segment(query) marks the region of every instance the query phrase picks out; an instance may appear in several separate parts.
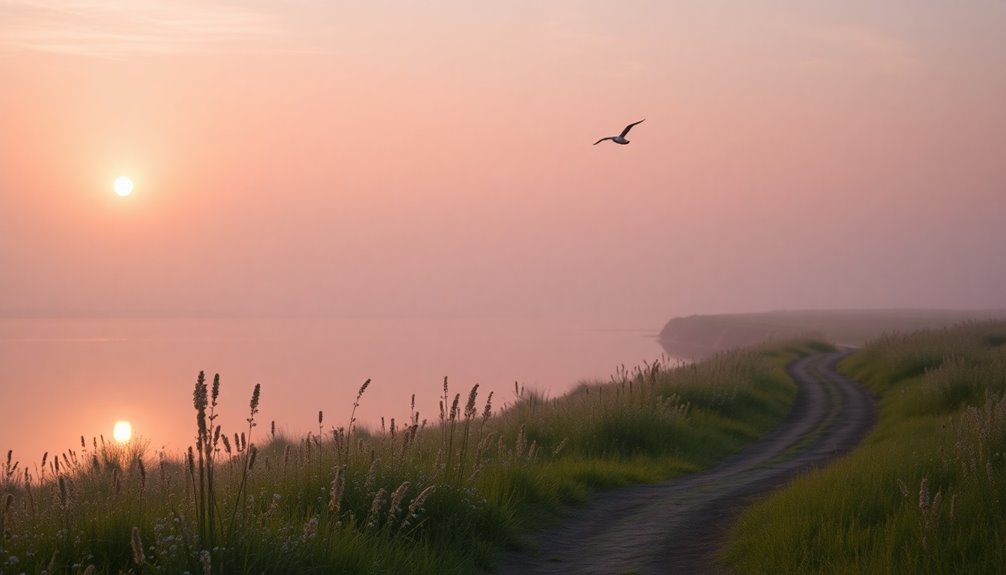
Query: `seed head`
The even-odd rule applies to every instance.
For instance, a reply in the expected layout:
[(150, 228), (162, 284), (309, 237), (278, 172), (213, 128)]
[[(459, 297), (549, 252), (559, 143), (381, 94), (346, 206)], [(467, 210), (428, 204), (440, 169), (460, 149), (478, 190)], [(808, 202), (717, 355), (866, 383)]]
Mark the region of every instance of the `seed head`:
[(430, 485), (421, 491), (412, 501), (409, 505), (405, 519), (401, 525), (401, 529), (405, 529), (411, 524), (412, 520), (416, 518), (429, 496), (435, 491), (435, 485)]
[(562, 440), (554, 450), (553, 452), (553, 456), (558, 456), (563, 450), (567, 444), (568, 440), (568, 437)]
[(219, 394), (220, 384), (220, 376), (218, 372), (214, 377), (211, 392), (211, 406), (216, 407)]
[(367, 388), (371, 382), (371, 380), (369, 377), (361, 386), (358, 391), (358, 394), (356, 398), (356, 405), (358, 406), (359, 402)]
[(475, 384), (470, 391), (466, 405), (464, 414), (466, 419), (470, 419), (474, 418), (477, 412), (476, 406), (476, 402), (479, 384)]
[(381, 458), (373, 458), (366, 477), (365, 482), (365, 492), (369, 494), (372, 490), (375, 484), (376, 480), (377, 467), (378, 467)]
[(369, 512), (366, 527), (368, 529), (375, 527), (377, 522), (379, 519), (380, 512), (383, 507), (386, 494), (386, 490), (384, 488), (380, 488), (375, 495)]
[(254, 388), (250, 403), (250, 416), (247, 420), (251, 427), (255, 427), (254, 419), (259, 410), (259, 406), (261, 385), (257, 383)]
[(341, 508), (341, 501), (345, 487), (346, 464), (336, 468), (336, 472), (331, 485), (329, 508), (330, 513), (334, 514), (338, 514)]
[(206, 396), (205, 375), (204, 371), (200, 371), (197, 377), (197, 381), (193, 393), (193, 400), (194, 406), (197, 411), (205, 409), (206, 405)]
[(195, 469), (194, 457), (194, 453), (193, 449), (190, 445), (188, 448), (186, 457), (188, 470), (190, 474), (190, 476), (194, 475)]
[(515, 458), (520, 458), (523, 456), (526, 445), (526, 430), (524, 425), (521, 425), (518, 434), (515, 444), (515, 448), (514, 453)]
[(131, 531), (131, 536), (130, 541), (133, 553), (133, 557), (134, 563), (138, 566), (144, 565), (145, 557), (142, 543), (138, 527), (134, 526)]
[(484, 409), (482, 416), (484, 421), (489, 419), (491, 415), (492, 411), (492, 400), (494, 392), (490, 390)]
[(411, 484), (407, 481), (401, 484), (391, 495), (388, 516), (388, 521), (394, 521), (397, 515), (400, 510), (400, 506), (405, 494)]

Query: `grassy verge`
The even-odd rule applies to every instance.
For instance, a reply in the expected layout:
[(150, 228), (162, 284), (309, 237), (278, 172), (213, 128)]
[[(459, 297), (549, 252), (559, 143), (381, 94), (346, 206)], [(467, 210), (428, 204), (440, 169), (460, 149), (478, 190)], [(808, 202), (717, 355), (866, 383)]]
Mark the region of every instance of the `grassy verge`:
[[(549, 519), (562, 505), (587, 501), (593, 490), (666, 478), (705, 467), (767, 431), (787, 414), (796, 390), (783, 369), (794, 357), (822, 349), (822, 344), (796, 343), (721, 355), (700, 364), (681, 366), (649, 365), (616, 373), (607, 383), (587, 383), (562, 398), (545, 398), (518, 388), (512, 401), (499, 411), (474, 388), (464, 395), (452, 392), (444, 380), (440, 416), (430, 423), (414, 411), (375, 430), (360, 429), (352, 415), (341, 425), (327, 425), (319, 412), (317, 432), (296, 439), (279, 436), (256, 426), (260, 389), (253, 391), (246, 427), (224, 431), (214, 423), (222, 385), (199, 376), (193, 391), (195, 442), (181, 462), (148, 453), (139, 445), (119, 447), (93, 439), (38, 464), (22, 466), (11, 454), (0, 468), (0, 573), (430, 573), (469, 573), (490, 567), (502, 547), (518, 543), (521, 534)], [(366, 394), (362, 385), (352, 411)]]
[(880, 399), (879, 421), (873, 433), (852, 454), (826, 469), (807, 474), (744, 513), (733, 532), (725, 560), (736, 571), (746, 573), (998, 573), (1006, 566), (1006, 397), (1006, 322), (966, 324), (950, 329), (884, 337), (849, 357), (840, 369), (868, 386)]

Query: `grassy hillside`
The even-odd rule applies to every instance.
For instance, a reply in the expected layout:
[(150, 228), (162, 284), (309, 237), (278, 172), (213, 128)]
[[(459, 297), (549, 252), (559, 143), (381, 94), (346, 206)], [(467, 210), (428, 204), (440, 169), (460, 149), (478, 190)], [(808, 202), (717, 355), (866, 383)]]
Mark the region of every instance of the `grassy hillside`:
[(830, 468), (808, 474), (745, 513), (733, 533), (726, 559), (732, 568), (744, 573), (995, 573), (1006, 568), (1006, 345), (1006, 322), (991, 322), (882, 338), (849, 357), (841, 369), (868, 386), (880, 400), (879, 423), (861, 447)]
[[(0, 574), (28, 572), (91, 573), (467, 573), (489, 566), (502, 546), (518, 543), (521, 533), (545, 520), (563, 504), (586, 501), (593, 489), (660, 479), (705, 467), (761, 435), (787, 414), (796, 389), (783, 370), (791, 359), (823, 347), (805, 343), (729, 353), (699, 364), (683, 366), (648, 365), (615, 374), (607, 383), (585, 384), (565, 397), (550, 399), (519, 389), (500, 411), (500, 398), (481, 398), (476, 387), (460, 395), (443, 383), (441, 411), (435, 421), (425, 421), (413, 409), (376, 430), (361, 429), (352, 417), (334, 425), (319, 412), (316, 432), (300, 438), (283, 438), (258, 425), (259, 389), (253, 391), (245, 429), (221, 430), (214, 423), (217, 405), (230, 391), (200, 376), (193, 389), (195, 443), (181, 463), (145, 451), (140, 443), (122, 448), (82, 436), (79, 448), (24, 464), (10, 454), (0, 464)], [(357, 402), (366, 400), (366, 384), (361, 387)]]
[(691, 359), (699, 359), (727, 350), (796, 338), (817, 338), (837, 344), (858, 345), (886, 334), (911, 332), (944, 327), (966, 321), (1006, 318), (1006, 310), (927, 310), (893, 309), (889, 310), (811, 310), (740, 314), (700, 315), (674, 318), (665, 325), (660, 334), (660, 341), (670, 356)]

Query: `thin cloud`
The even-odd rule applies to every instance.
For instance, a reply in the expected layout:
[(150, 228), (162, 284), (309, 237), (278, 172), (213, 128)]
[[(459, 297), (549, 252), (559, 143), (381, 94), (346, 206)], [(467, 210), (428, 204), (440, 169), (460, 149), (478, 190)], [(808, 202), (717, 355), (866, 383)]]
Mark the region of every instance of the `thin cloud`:
[(837, 56), (841, 59), (872, 66), (885, 72), (907, 74), (916, 72), (922, 65), (920, 56), (910, 44), (901, 38), (862, 26), (805, 26), (789, 25), (785, 27), (791, 35), (800, 39), (818, 49), (818, 56), (808, 55), (809, 60), (822, 64)]
[(289, 37), (280, 26), (279, 18), (262, 11), (255, 11), (241, 6), (217, 2), (186, 0), (135, 0), (126, 2), (114, 0), (0, 0), (0, 53), (32, 51), (115, 58), (138, 54), (161, 54), (200, 51), (241, 52), (276, 52), (291, 51), (293, 47)]

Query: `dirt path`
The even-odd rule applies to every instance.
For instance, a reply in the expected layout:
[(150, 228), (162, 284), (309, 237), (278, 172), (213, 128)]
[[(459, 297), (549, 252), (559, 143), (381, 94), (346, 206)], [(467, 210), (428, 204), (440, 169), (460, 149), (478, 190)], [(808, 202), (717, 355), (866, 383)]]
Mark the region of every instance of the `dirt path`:
[(497, 572), (504, 575), (530, 574), (717, 573), (714, 555), (722, 546), (729, 523), (750, 500), (782, 485), (804, 470), (823, 465), (852, 448), (865, 436), (875, 420), (875, 405), (865, 388), (835, 372), (835, 365), (847, 352), (833, 352), (806, 357), (788, 367), (799, 388), (794, 406), (786, 420), (765, 436), (711, 469), (658, 484), (640, 485), (602, 493), (588, 507), (572, 511), (559, 525), (532, 538), (533, 551), (507, 555)]

